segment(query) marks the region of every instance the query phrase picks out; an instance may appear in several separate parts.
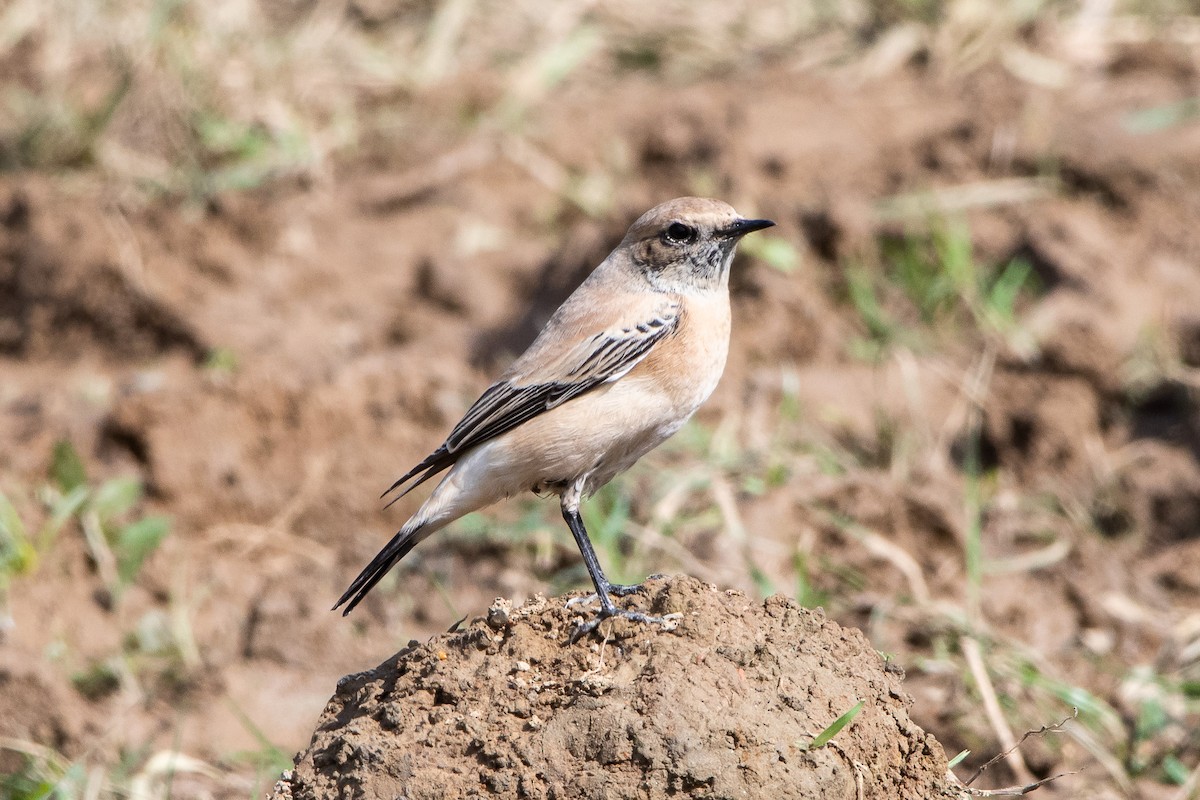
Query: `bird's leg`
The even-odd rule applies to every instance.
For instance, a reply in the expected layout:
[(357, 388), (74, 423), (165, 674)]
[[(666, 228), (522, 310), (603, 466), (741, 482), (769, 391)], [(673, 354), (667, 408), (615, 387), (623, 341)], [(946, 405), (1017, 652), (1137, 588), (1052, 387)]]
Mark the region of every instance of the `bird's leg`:
[(579, 626), (570, 638), (572, 642), (595, 630), (604, 619), (614, 616), (622, 616), (635, 621), (647, 623), (663, 623), (669, 621), (664, 618), (647, 615), (640, 612), (618, 609), (611, 599), (612, 595), (622, 596), (636, 592), (639, 586), (612, 585), (604, 575), (594, 550), (591, 544), (578, 508), (578, 492), (572, 491), (564, 494), (562, 504), (562, 514), (573, 534), (595, 588), (601, 607), (595, 618)]
[(576, 503), (570, 503), (564, 499), (562, 513), (574, 537), (594, 586), (601, 605), (601, 615), (610, 617), (618, 612), (611, 599), (612, 586), (604, 574), (586, 531)]

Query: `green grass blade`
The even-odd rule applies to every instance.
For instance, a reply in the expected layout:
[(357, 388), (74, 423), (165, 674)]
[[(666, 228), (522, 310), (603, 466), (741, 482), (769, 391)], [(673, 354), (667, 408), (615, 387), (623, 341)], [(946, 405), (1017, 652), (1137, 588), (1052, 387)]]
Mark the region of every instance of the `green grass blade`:
[(86, 485), (87, 481), (86, 469), (76, 449), (70, 441), (65, 439), (59, 441), (54, 445), (50, 472), (51, 477), (62, 491), (66, 493), (80, 486)]
[(850, 709), (842, 715), (812, 740), (807, 749), (816, 749), (825, 745), (846, 727), (863, 709), (865, 701), (860, 700)]

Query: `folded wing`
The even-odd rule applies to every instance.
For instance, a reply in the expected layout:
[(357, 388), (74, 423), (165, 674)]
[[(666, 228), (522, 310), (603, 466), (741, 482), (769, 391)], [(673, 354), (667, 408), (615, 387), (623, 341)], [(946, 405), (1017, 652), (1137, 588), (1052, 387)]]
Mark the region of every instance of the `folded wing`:
[(454, 464), (463, 453), (506, 432), (531, 419), (603, 384), (619, 380), (641, 361), (657, 343), (676, 331), (681, 308), (676, 300), (662, 299), (649, 308), (630, 309), (623, 315), (628, 321), (592, 335), (576, 336), (564, 343), (563, 331), (579, 327), (570, 320), (553, 321), (502, 379), (491, 385), (467, 412), (440, 447), (400, 478), (384, 492), (384, 496), (403, 487), (389, 505), (422, 483)]

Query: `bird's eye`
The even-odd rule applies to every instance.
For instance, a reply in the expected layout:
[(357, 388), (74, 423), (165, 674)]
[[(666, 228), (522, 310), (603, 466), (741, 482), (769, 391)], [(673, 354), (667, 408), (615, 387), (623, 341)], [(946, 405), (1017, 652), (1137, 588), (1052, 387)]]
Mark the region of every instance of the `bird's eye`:
[(689, 243), (695, 240), (697, 235), (696, 229), (690, 226), (680, 222), (674, 222), (668, 226), (664, 234), (667, 243), (676, 245)]

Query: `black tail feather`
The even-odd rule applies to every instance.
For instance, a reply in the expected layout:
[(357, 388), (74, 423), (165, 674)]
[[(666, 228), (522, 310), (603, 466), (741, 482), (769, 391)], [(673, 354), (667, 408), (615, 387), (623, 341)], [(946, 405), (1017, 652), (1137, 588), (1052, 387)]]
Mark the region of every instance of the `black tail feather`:
[(415, 478), (417, 479), (406, 487), (384, 507), (385, 509), (415, 488), (452, 465), (456, 461), (457, 456), (448, 452), (444, 444), (397, 480), (379, 496), (382, 498), (401, 487), (405, 483)]
[[(444, 470), (449, 464), (439, 465), (435, 465), (429, 468), (411, 484), (398, 493), (389, 501), (383, 506), (384, 510), (390, 507), (418, 486)], [(412, 477), (411, 475), (402, 479), (381, 495), (381, 499), (405, 481)]]
[(408, 554), (423, 537), (416, 535), (416, 531), (400, 530), (359, 574), (333, 607), (334, 611), (344, 604), (343, 616), (348, 615), (383, 577), (389, 572), (391, 568)]

